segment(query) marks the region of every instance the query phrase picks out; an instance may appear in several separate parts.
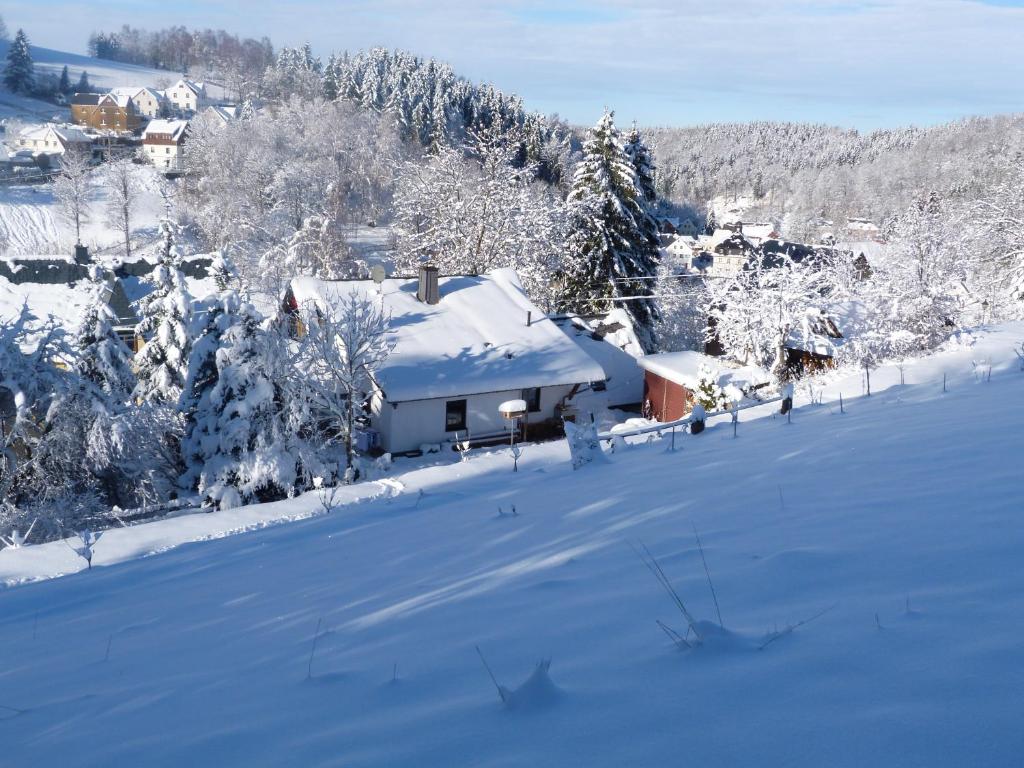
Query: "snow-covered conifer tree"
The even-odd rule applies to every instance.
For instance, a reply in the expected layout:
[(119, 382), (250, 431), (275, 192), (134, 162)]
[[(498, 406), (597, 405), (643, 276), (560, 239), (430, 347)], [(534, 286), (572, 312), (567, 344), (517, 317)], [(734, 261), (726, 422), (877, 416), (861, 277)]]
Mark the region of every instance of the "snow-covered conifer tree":
[(174, 240), (174, 225), (168, 214), (161, 222), (162, 241), (159, 263), (153, 273), (154, 291), (143, 299), (141, 309), (142, 319), (136, 331), (147, 341), (136, 355), (135, 364), (138, 380), (134, 393), (135, 399), (177, 404), (183, 390), (188, 372), (188, 360), (191, 343), (192, 300), (179, 267), (179, 255)]
[(31, 55), (28, 38), (23, 30), (19, 29), (8, 49), (5, 66), (3, 72), (3, 79), (7, 88), (14, 93), (29, 93), (34, 85), (35, 77), (33, 60)]
[(654, 225), (631, 158), (627, 153), (620, 133), (614, 124), (613, 113), (607, 111), (588, 134), (582, 159), (577, 166), (569, 196), (570, 218), (566, 260), (562, 277), (565, 304), (572, 310), (590, 313), (606, 311), (616, 304), (607, 299), (619, 299), (632, 318), (639, 339), (647, 351), (655, 349), (654, 326), (658, 318), (656, 303), (647, 297), (652, 295), (658, 262), (658, 242)]
[(135, 385), (135, 376), (132, 370), (132, 352), (115, 331), (116, 318), (107, 301), (110, 289), (108, 285), (101, 283), (96, 286), (92, 301), (87, 308), (73, 341), (77, 354), (75, 369), (82, 378), (92, 384), (114, 403), (122, 403), (127, 400)]
[(230, 289), (232, 270), (226, 259), (218, 254), (213, 263), (212, 269), (219, 293), (195, 304), (193, 338), (188, 361), (188, 371), (178, 407), (184, 418), (184, 433), (181, 443), (181, 452), (186, 471), (181, 480), (186, 487), (195, 488), (204, 464), (217, 448), (217, 416), (210, 400), (211, 394), (218, 381), (217, 355), (224, 343), (224, 335), (238, 316), (240, 301), (236, 292)]
[(271, 358), (281, 350), (251, 305), (241, 303), (231, 324), (222, 334), (222, 345), (216, 354), (217, 381), (208, 396), (209, 419), (204, 450), (206, 458), (200, 473), (198, 486), (201, 493), (223, 509), (254, 501), (281, 498), (293, 493), (299, 481), (300, 455), (297, 445), (300, 438), (288, 420), (286, 384), (279, 361)]

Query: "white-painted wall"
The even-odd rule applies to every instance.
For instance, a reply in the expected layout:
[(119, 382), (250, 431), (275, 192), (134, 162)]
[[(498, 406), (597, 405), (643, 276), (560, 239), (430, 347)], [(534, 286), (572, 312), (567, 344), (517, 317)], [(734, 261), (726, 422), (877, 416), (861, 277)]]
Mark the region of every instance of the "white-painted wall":
[[(445, 430), (446, 403), (450, 400), (467, 399), (467, 427), (471, 438), (507, 432), (508, 423), (498, 415), (498, 406), (507, 400), (518, 399), (523, 395), (521, 389), (457, 397), (404, 402), (395, 405), (376, 399), (373, 404), (373, 426), (381, 435), (382, 449), (396, 453), (418, 450), (422, 444), (450, 442), (457, 439), (456, 433)], [(555, 407), (574, 389), (571, 385), (541, 388), (540, 411), (529, 414), (528, 422), (540, 422), (555, 417)], [(457, 437), (464, 438), (466, 432), (460, 432)]]
[(138, 112), (142, 115), (151, 118), (159, 118), (162, 113), (162, 103), (158, 98), (148, 91), (142, 90), (132, 98), (132, 100)]
[(146, 158), (158, 168), (175, 170), (182, 168), (183, 150), (183, 144), (174, 145), (160, 144), (143, 144), (143, 150)]
[(197, 94), (181, 80), (174, 85), (165, 90), (164, 95), (177, 110), (184, 113), (195, 113), (206, 107), (209, 103), (204, 94)]

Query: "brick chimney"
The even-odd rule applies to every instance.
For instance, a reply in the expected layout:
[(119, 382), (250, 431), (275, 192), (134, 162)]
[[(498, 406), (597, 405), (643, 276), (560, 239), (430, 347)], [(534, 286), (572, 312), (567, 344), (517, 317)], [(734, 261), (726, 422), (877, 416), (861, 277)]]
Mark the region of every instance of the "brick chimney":
[(428, 265), (422, 265), (419, 269), (418, 278), (417, 297), (421, 302), (432, 305), (438, 304), (440, 300), (439, 287), (439, 276), (437, 267)]

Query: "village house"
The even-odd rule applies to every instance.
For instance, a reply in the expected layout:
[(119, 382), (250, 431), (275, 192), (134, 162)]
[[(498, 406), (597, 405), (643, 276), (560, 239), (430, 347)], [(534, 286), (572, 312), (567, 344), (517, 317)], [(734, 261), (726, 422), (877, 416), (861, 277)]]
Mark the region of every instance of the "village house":
[(772, 222), (741, 222), (739, 232), (748, 240), (755, 245), (758, 245), (766, 240), (779, 238), (780, 234)]
[(853, 217), (847, 220), (845, 238), (851, 241), (865, 241), (884, 242), (885, 239), (881, 230), (875, 223), (868, 219), (864, 218)]
[(183, 115), (191, 116), (206, 108), (210, 103), (205, 84), (182, 78), (174, 85), (164, 90), (163, 94), (174, 110)]
[(30, 150), (35, 157), (45, 155), (56, 157), (62, 156), (67, 152), (91, 152), (92, 144), (92, 138), (76, 127), (63, 126), (48, 123), (43, 125), (29, 127), (22, 130), (14, 140), (12, 148), (16, 150)]
[(239, 118), (240, 107), (232, 105), (212, 105), (203, 110), (200, 114), (200, 116), (213, 122), (215, 125), (222, 126), (229, 124)]
[(159, 118), (166, 114), (168, 107), (167, 101), (161, 93), (151, 88), (142, 86), (134, 86), (132, 87), (119, 87), (111, 90), (110, 94), (118, 99), (127, 98), (134, 104), (137, 112), (144, 117), (151, 119)]
[(702, 369), (709, 370), (718, 385), (732, 401), (737, 401), (746, 394), (770, 381), (770, 377), (765, 371), (752, 366), (740, 367), (727, 365), (723, 360), (693, 351), (682, 351), (647, 355), (638, 359), (637, 363), (644, 373), (643, 413), (648, 418), (661, 422), (674, 421), (685, 417), (691, 412), (695, 402)]
[(143, 119), (131, 98), (122, 95), (87, 93), (75, 93), (71, 101), (71, 111), (73, 122), (97, 130), (109, 131), (121, 133), (134, 133), (141, 127)]
[(689, 266), (692, 258), (695, 252), (699, 252), (699, 246), (697, 238), (692, 236), (676, 235), (666, 235), (662, 237), (666, 239), (663, 249), (668, 255), (684, 265)]
[(498, 412), (499, 405), (510, 400), (525, 400), (528, 412), (519, 428), (528, 438), (558, 430), (576, 394), (594, 384), (604, 384), (604, 369), (578, 346), (527, 297), (514, 271), (503, 268), (483, 275), (439, 277), (435, 267), (422, 267), (417, 278), (385, 278), (379, 285), (368, 280), (326, 281), (308, 277), (293, 278), (284, 298), (283, 310), (298, 320), (292, 326), (301, 334), (302, 319), (356, 292), (379, 300), (389, 319), (395, 347), (382, 369), (376, 372), (369, 414), (370, 426), (363, 443), (393, 453), (408, 453), (439, 445), (448, 446), (467, 439), (475, 443), (509, 439), (509, 425)]
[(166, 172), (176, 172), (184, 169), (184, 152), (183, 147), (189, 124), (187, 120), (171, 120), (157, 119), (150, 122), (142, 133), (143, 145), (143, 153), (147, 159), (160, 169)]

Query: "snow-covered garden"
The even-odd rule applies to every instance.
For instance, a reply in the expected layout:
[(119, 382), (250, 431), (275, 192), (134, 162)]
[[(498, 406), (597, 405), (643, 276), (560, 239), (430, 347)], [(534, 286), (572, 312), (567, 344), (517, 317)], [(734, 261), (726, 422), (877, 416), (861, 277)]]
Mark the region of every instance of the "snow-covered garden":
[[(292, 500), (109, 530), (95, 544), (91, 571), (65, 541), (0, 551), (0, 578), (17, 587), (0, 592), (0, 648), (10, 663), (2, 676), (0, 727), (9, 764), (177, 765), (182, 762), (325, 765), (610, 765), (669, 763), (682, 759), (716, 765), (1013, 764), (1023, 747), (1016, 725), (1024, 587), (1019, 576), (1019, 463), (1024, 376), (1018, 356), (1024, 328), (1018, 324), (961, 334), (932, 356), (874, 370), (870, 398), (858, 373), (832, 375), (811, 398), (799, 390), (792, 420), (778, 417), (775, 405), (744, 412), (736, 438), (727, 418), (677, 443), (646, 438), (574, 472), (564, 442), (529, 447), (513, 474), (508, 450), (486, 450), (432, 466), (398, 465), (387, 480), (348, 487), (329, 504), (315, 491)], [(682, 605), (659, 582), (661, 572)]]

